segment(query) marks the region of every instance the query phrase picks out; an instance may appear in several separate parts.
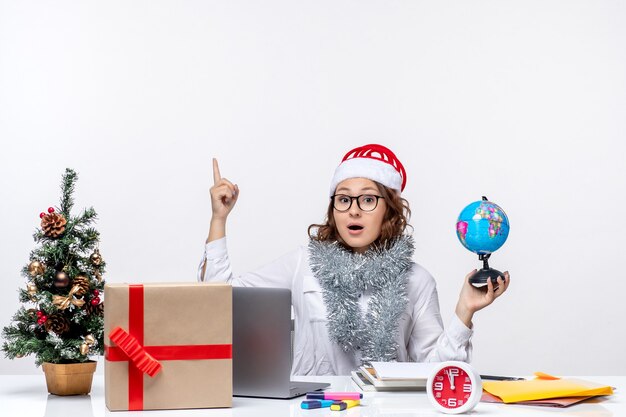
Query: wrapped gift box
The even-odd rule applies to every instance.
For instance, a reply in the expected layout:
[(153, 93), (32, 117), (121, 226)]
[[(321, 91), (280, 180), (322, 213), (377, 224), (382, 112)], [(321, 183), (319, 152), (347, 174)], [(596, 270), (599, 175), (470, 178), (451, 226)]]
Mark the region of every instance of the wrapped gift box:
[(228, 407), (232, 407), (232, 289), (230, 285), (198, 283), (178, 283), (172, 284), (109, 284), (105, 286), (105, 318), (104, 322), (105, 356), (105, 395), (107, 408), (112, 411)]

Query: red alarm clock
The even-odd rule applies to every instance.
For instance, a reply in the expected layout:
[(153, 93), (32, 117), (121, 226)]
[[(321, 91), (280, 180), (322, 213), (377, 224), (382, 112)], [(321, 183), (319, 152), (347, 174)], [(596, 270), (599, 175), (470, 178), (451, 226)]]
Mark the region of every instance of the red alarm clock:
[(479, 374), (467, 363), (455, 361), (449, 361), (438, 364), (428, 379), (427, 384), (427, 394), (433, 406), (439, 411), (444, 413), (453, 414), (463, 413), (472, 410), (478, 403), (482, 396), (482, 382)]

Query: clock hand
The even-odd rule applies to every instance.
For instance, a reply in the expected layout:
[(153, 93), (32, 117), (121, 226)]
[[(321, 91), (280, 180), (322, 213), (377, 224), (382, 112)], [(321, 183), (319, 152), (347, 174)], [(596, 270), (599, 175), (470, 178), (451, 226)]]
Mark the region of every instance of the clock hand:
[(455, 390), (454, 377), (451, 372), (449, 369), (447, 373), (450, 385), (450, 388), (453, 390)]

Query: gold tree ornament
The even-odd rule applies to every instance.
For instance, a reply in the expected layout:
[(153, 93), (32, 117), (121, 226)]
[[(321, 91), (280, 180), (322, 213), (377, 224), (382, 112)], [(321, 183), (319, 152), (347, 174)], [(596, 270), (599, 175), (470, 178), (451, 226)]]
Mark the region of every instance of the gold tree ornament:
[(29, 264), (28, 268), (29, 276), (34, 277), (42, 275), (45, 271), (45, 264), (42, 263), (38, 261), (33, 261)]
[(80, 353), (84, 356), (86, 356), (89, 352), (91, 346), (95, 343), (95, 339), (92, 334), (89, 334), (84, 337), (84, 343), (81, 344), (80, 349)]
[(103, 260), (98, 248), (96, 248), (94, 252), (94, 253), (91, 254), (90, 259), (93, 265), (98, 266), (99, 266), (102, 264)]
[(65, 227), (67, 222), (64, 216), (60, 214), (52, 212), (44, 215), (41, 219), (41, 227), (43, 231), (45, 236), (51, 238), (57, 238), (61, 236), (65, 231)]
[(58, 309), (63, 310), (67, 308), (72, 304), (77, 307), (82, 307), (85, 302), (83, 299), (78, 299), (73, 296), (81, 289), (75, 285), (70, 291), (67, 296), (54, 295), (52, 299), (53, 303)]
[(31, 299), (32, 300), (34, 296), (37, 292), (37, 286), (33, 283), (28, 283), (27, 286), (27, 291)]

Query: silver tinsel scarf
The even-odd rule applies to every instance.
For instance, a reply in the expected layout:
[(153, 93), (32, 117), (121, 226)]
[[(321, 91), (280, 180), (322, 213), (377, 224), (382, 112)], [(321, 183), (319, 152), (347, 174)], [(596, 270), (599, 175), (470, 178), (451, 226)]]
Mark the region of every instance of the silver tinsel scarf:
[[(384, 246), (371, 248), (363, 254), (355, 253), (346, 249), (336, 242), (329, 243), (311, 240), (309, 244), (310, 266), (323, 290), (323, 298), (327, 311), (328, 329), (331, 340), (339, 344), (345, 352), (360, 349), (362, 362), (381, 361), (392, 361), (397, 359), (397, 342), (399, 318), (407, 306), (408, 298), (406, 290), (414, 249), (413, 239), (409, 236), (402, 236), (387, 242)], [(359, 304), (359, 294), (371, 289), (371, 296), (364, 316)]]

